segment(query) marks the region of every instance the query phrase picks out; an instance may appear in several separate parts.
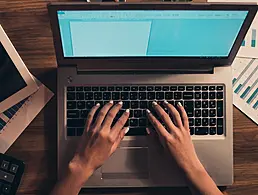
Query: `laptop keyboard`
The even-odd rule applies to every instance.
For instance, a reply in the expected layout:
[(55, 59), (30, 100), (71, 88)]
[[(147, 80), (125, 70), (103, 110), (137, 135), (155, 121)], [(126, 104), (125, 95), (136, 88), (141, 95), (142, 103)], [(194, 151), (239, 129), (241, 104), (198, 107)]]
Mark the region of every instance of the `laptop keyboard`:
[[(223, 110), (224, 106), (224, 87), (221, 85), (156, 85), (152, 86), (144, 85), (140, 85), (124, 86), (119, 85), (115, 86), (71, 86), (67, 87), (67, 136), (81, 136), (84, 130), (85, 120), (92, 107), (98, 103), (102, 106), (112, 100), (116, 103), (123, 100), (123, 106), (114, 120), (114, 124), (116, 122), (126, 109), (130, 108), (130, 117), (125, 125), (130, 127), (130, 130), (127, 134), (127, 136), (135, 136), (146, 135), (146, 126), (148, 126), (148, 121), (146, 117), (146, 109), (153, 110), (152, 102), (155, 101), (163, 107), (164, 100), (166, 100), (171, 104), (176, 106), (179, 101), (183, 105), (189, 118), (190, 131), (191, 135), (224, 135), (224, 122), (223, 118), (224, 114)], [(159, 118), (155, 113), (155, 111), (152, 112)]]

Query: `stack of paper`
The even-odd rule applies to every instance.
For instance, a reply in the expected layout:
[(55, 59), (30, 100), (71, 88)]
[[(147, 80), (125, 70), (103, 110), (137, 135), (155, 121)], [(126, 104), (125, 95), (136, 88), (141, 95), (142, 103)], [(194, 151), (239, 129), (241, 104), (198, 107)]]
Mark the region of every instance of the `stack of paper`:
[(4, 154), (7, 150), (14, 142), (37, 115), (44, 107), (54, 94), (40, 82), (37, 79), (37, 83), (39, 87), (38, 91), (28, 97), (17, 104), (8, 109), (2, 113), (0, 113), (0, 152)]

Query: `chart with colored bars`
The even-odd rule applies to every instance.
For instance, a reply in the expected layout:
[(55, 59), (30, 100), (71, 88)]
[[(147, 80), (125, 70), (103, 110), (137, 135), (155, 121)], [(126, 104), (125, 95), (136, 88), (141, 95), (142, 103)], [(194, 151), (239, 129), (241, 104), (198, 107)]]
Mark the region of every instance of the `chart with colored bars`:
[(253, 22), (248, 31), (245, 38), (242, 43), (241, 47), (237, 55), (239, 57), (245, 57), (254, 58), (258, 58), (258, 23), (258, 14), (256, 14), (256, 17), (255, 17)]
[[(251, 29), (251, 38), (250, 36), (251, 40), (249, 40), (250, 44), (250, 47), (256, 47), (256, 29)], [(241, 47), (242, 46), (246, 46), (246, 40), (247, 39), (243, 40)]]
[(233, 102), (236, 107), (237, 107), (255, 122), (258, 124), (258, 59), (250, 58), (244, 58), (236, 57), (232, 65), (233, 71), (233, 78), (232, 82), (233, 86)]

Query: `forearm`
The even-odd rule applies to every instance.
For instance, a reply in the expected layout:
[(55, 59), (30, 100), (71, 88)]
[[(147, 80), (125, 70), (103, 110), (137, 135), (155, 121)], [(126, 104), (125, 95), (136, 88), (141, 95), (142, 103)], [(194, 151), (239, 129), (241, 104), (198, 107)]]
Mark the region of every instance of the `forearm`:
[(83, 185), (88, 179), (91, 176), (92, 172), (93, 171), (87, 171), (86, 174), (81, 171), (76, 171), (70, 168), (69, 166), (66, 176), (61, 179), (58, 182), (55, 186), (53, 190), (50, 195), (77, 195), (81, 189)]
[(58, 182), (54, 188), (51, 194), (52, 195), (77, 195), (79, 192), (82, 186), (83, 185), (79, 182), (77, 180), (73, 175), (69, 174)]
[(188, 181), (190, 190), (191, 190), (192, 194), (197, 195), (223, 195), (223, 194), (217, 187), (215, 183), (209, 175), (203, 166), (202, 166), (200, 162), (199, 165), (190, 168), (186, 170), (185, 171), (186, 176)]

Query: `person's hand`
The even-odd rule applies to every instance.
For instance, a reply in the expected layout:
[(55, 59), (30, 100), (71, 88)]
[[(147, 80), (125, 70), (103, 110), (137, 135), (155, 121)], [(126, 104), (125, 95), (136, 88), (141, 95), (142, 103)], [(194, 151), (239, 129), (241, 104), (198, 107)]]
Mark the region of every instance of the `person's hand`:
[[(193, 168), (197, 166), (202, 166), (196, 154), (191, 138), (190, 134), (188, 118), (184, 108), (181, 104), (177, 105), (177, 109), (166, 101), (164, 103), (165, 108), (168, 109), (168, 115), (162, 107), (155, 102), (153, 102), (153, 107), (155, 111), (164, 123), (165, 128), (161, 123), (148, 109), (147, 114), (148, 118), (155, 129), (161, 142), (164, 147), (168, 149), (169, 153), (173, 156), (179, 167), (185, 170)], [(151, 133), (150, 129), (146, 130)], [(170, 115), (172, 118), (171, 120)]]
[(97, 118), (93, 124), (93, 118), (96, 112), (99, 108), (99, 104), (95, 105), (90, 112), (86, 120), (85, 130), (82, 136), (75, 154), (73, 160), (69, 163), (69, 167), (72, 172), (76, 172), (82, 175), (82, 178), (85, 180), (98, 168), (103, 165), (103, 164), (117, 148), (124, 135), (128, 132), (129, 128), (124, 126), (129, 116), (129, 110), (126, 110), (117, 122), (111, 127), (113, 121), (118, 112), (122, 106), (122, 101), (113, 106), (113, 101), (111, 101), (104, 106), (99, 112)]

